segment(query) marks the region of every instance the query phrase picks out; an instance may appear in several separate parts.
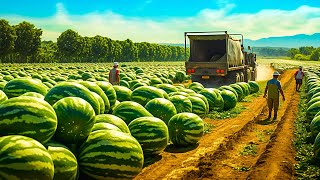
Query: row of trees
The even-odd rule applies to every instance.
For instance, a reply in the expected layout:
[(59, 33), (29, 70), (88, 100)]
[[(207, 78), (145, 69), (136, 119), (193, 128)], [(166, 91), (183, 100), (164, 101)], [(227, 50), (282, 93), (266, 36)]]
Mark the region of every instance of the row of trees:
[(320, 59), (320, 47), (316, 48), (312, 46), (305, 46), (307, 47), (292, 48), (288, 51), (289, 53), (290, 58), (292, 58), (298, 60), (308, 60), (319, 61)]
[(255, 52), (258, 56), (275, 57), (287, 56), (289, 55), (288, 52), (289, 48), (283, 48), (279, 47), (281, 48), (275, 47), (253, 47), (254, 54)]
[(42, 30), (37, 28), (33, 24), (24, 21), (17, 25), (11, 26), (8, 21), (1, 19), (0, 22), (0, 62), (7, 62), (28, 63), (38, 62), (42, 63), (51, 62), (93, 62), (134, 61), (179, 61), (185, 59), (185, 51), (183, 47), (175, 46), (162, 45), (145, 42), (135, 43), (128, 39), (121, 41), (112, 39), (98, 35), (94, 37), (83, 37), (76, 32), (70, 29), (65, 31), (58, 37), (57, 42), (49, 41), (41, 41)]

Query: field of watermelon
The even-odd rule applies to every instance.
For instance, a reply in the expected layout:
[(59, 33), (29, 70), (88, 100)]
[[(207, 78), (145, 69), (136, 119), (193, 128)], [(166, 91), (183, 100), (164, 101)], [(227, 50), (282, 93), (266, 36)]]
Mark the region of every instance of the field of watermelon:
[[(247, 179), (260, 179), (264, 176), (268, 179), (311, 178), (320, 178), (320, 171), (318, 162), (320, 142), (319, 132), (320, 90), (320, 67), (312, 62), (304, 64), (306, 76), (304, 85), (301, 93), (296, 92), (293, 75), (300, 62), (284, 60), (260, 60), (260, 77), (266, 76), (260, 81), (246, 83), (242, 82), (214, 88), (205, 88), (199, 83), (191, 82), (189, 77), (185, 74), (183, 62), (120, 63), (120, 85), (111, 85), (108, 81), (108, 73), (113, 64), (0, 64), (0, 179), (201, 179)], [(286, 95), (286, 101), (281, 101), (277, 121), (267, 119), (268, 111), (266, 101), (262, 96), (268, 78), (274, 69), (281, 72), (280, 80)]]

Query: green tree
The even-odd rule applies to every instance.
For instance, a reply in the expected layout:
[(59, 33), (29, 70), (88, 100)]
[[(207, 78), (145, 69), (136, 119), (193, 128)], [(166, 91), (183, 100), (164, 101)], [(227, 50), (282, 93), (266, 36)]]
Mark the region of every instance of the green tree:
[(13, 52), (14, 48), (14, 45), (16, 37), (15, 30), (13, 27), (9, 25), (9, 22), (3, 19), (0, 19), (0, 64), (2, 59), (2, 58), (9, 54)]
[(29, 22), (23, 21), (23, 22), (15, 26), (14, 26), (16, 33), (17, 37), (15, 43), (15, 50), (20, 56), (20, 62), (29, 62), (27, 57), (31, 57), (31, 62), (35, 62), (35, 56), (37, 53), (41, 45), (41, 40), (42, 30), (40, 29), (35, 28), (35, 26)]
[(57, 38), (58, 53), (59, 55), (62, 60), (62, 62), (73, 62), (81, 59), (79, 58), (82, 48), (82, 43), (83, 41), (81, 36), (76, 32), (70, 29), (69, 29), (65, 31)]
[(300, 54), (300, 53), (299, 49), (295, 48), (290, 48), (292, 49), (288, 50), (288, 55), (289, 53), (290, 58), (294, 58), (296, 54)]
[(320, 48), (316, 48), (318, 49), (313, 50), (310, 56), (310, 60), (319, 61), (320, 55)]

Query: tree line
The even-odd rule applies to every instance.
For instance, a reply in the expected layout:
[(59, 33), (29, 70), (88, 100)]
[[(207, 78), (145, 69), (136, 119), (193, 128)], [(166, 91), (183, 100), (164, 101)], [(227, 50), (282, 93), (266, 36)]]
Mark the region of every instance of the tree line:
[[(138, 61), (142, 62), (147, 61), (180, 61), (185, 60), (185, 52), (184, 47), (163, 45), (145, 42), (138, 43), (128, 39), (123, 41), (117, 40), (113, 40), (107, 37), (100, 36), (88, 37), (79, 35), (76, 31), (69, 29), (61, 33), (56, 42), (50, 41), (41, 41), (42, 31), (41, 29), (37, 28), (31, 23), (24, 21), (17, 25), (11, 26), (8, 21), (4, 19), (0, 19), (0, 63), (46, 63), (59, 62), (63, 63), (74, 62), (89, 62), (93, 63), (102, 62), (112, 62), (116, 61), (123, 62), (123, 61), (130, 62)], [(187, 50), (187, 58), (189, 55), (189, 50)]]
[(289, 56), (294, 59), (299, 60), (308, 60), (319, 61), (320, 59), (320, 47), (316, 48), (312, 46), (305, 46), (307, 47), (292, 48), (287, 52), (289, 52)]
[(289, 48), (273, 47), (253, 47), (253, 51), (258, 55), (256, 56), (274, 57), (288, 56), (288, 52)]

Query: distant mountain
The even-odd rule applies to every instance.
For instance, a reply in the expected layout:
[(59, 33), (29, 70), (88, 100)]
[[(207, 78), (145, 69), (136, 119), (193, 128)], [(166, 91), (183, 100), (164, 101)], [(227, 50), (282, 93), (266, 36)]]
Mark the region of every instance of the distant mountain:
[[(296, 48), (304, 46), (307, 46), (320, 47), (320, 33), (314, 33), (316, 34), (309, 35), (303, 34), (299, 34), (291, 36), (272, 37), (257, 39), (259, 40), (255, 40), (245, 39), (244, 41), (244, 45), (246, 46), (259, 47), (277, 47), (292, 48)], [(166, 45), (179, 46), (184, 47), (184, 44), (176, 44), (162, 43), (160, 44)]]
[(309, 35), (303, 34), (299, 34), (291, 36), (271, 37), (254, 40), (246, 39), (244, 40), (245, 46), (249, 45), (253, 47), (277, 47), (296, 48), (306, 46), (320, 47), (320, 33), (314, 33), (316, 34)]

